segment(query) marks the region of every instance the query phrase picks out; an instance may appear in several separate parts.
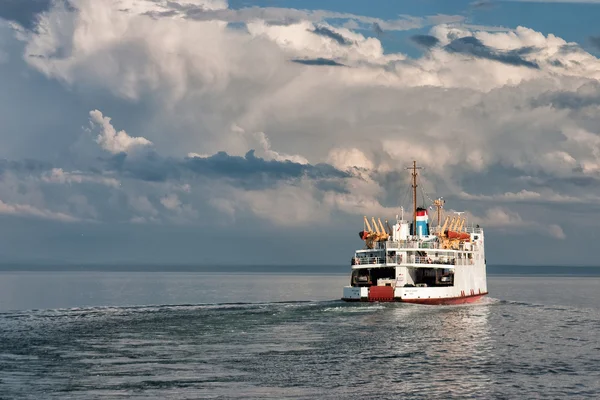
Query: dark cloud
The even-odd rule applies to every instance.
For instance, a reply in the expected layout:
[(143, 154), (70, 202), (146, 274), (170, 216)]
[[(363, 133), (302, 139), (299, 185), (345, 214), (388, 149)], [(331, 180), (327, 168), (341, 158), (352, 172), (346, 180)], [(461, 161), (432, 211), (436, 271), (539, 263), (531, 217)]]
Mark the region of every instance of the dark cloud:
[(317, 35), (325, 37), (332, 39), (341, 45), (350, 46), (353, 42), (342, 35), (326, 27), (322, 26), (318, 26), (313, 30), (310, 31)]
[(468, 5), (472, 8), (477, 9), (488, 9), (493, 7), (494, 3), (492, 1), (486, 0), (477, 0), (472, 2)]
[(553, 59), (548, 61), (549, 64), (556, 67), (566, 68), (566, 65), (564, 63), (557, 59)]
[(588, 39), (591, 44), (598, 50), (600, 50), (600, 36), (590, 36)]
[(582, 48), (577, 44), (571, 43), (560, 46), (559, 50), (561, 54), (568, 54), (572, 53), (583, 52)]
[(238, 8), (232, 7), (225, 9), (211, 10), (205, 9), (197, 5), (188, 5), (185, 9), (179, 8), (176, 10), (187, 18), (198, 20), (219, 20), (229, 22), (236, 22), (245, 23), (249, 21), (258, 19), (271, 26), (286, 26), (298, 23), (306, 19), (308, 13), (298, 10), (285, 9), (274, 7), (262, 7), (254, 6)]
[[(570, 190), (575, 187), (580, 188), (596, 188), (600, 183), (600, 178), (588, 176), (572, 176), (563, 178), (555, 177), (538, 178), (530, 182), (531, 186), (545, 188), (552, 188), (564, 190)], [(573, 171), (577, 173), (582, 171)]]
[(244, 187), (253, 189), (272, 186), (281, 181), (291, 181), (305, 177), (313, 180), (332, 179), (342, 179), (350, 177), (349, 173), (341, 171), (330, 165), (322, 163), (313, 165), (286, 161), (266, 160), (256, 156), (253, 149), (244, 156), (232, 156), (222, 151), (209, 157), (197, 157), (182, 159), (164, 158), (153, 152), (131, 158), (123, 153), (117, 155), (107, 160), (109, 168), (117, 171), (131, 178), (147, 181), (160, 182), (170, 180), (205, 178), (233, 181)]
[(192, 11), (206, 11), (206, 9), (201, 5), (186, 4), (182, 4), (176, 1), (168, 0), (170, 1), (167, 1), (168, 6), (172, 9), (184, 12)]
[(378, 36), (380, 36), (384, 34), (384, 31), (379, 24), (380, 23), (374, 22), (373, 21), (372, 28), (373, 32)]
[(249, 33), (248, 31), (247, 24), (244, 22), (228, 22), (227, 25), (228, 28), (233, 30), (240, 31), (245, 33)]
[(293, 18), (285, 17), (281, 20), (271, 20), (265, 21), (266, 24), (270, 26), (287, 26), (296, 24), (301, 22), (302, 20), (298, 18)]
[(423, 47), (430, 48), (436, 46), (439, 42), (439, 41), (436, 37), (429, 35), (415, 35), (410, 37), (411, 40), (418, 45), (422, 46)]
[(538, 64), (527, 60), (521, 56), (535, 51), (535, 48), (531, 47), (526, 47), (519, 49), (503, 52), (497, 50), (485, 45), (478, 39), (474, 37), (463, 37), (453, 40), (452, 42), (445, 46), (446, 51), (456, 53), (471, 55), (480, 58), (488, 59), (500, 62), (505, 64), (517, 66), (522, 66), (539, 69)]
[[(390, 207), (397, 207), (400, 205), (404, 205), (411, 204), (412, 198), (412, 188), (410, 182), (410, 173), (405, 170), (394, 170), (384, 172), (372, 171), (369, 175), (379, 186), (386, 189), (376, 198), (383, 206)], [(418, 201), (421, 202), (421, 196), (420, 193)]]
[(333, 60), (324, 58), (318, 58), (314, 59), (293, 59), (290, 61), (297, 63), (306, 65), (325, 66), (345, 66), (345, 65)]
[(556, 108), (577, 110), (586, 107), (600, 105), (600, 83), (596, 82), (590, 82), (581, 86), (575, 91), (567, 91), (547, 92), (531, 100), (532, 107), (536, 107), (551, 106)]
[(19, 161), (0, 159), (0, 174), (4, 174), (6, 172), (10, 172), (24, 174), (38, 174), (52, 169), (52, 165), (46, 162), (34, 160), (29, 160), (27, 159)]
[[(155, 19), (172, 17), (173, 16), (179, 15), (179, 12), (175, 10), (171, 10), (167, 11), (148, 11), (143, 14), (145, 15)], [(128, 11), (126, 10), (121, 10), (124, 11)]]
[(344, 182), (337, 179), (327, 179), (325, 180), (321, 180), (316, 182), (315, 187), (321, 191), (326, 192), (334, 192), (342, 194), (349, 194), (351, 193), (346, 186)]
[(532, 105), (535, 107), (550, 105), (556, 108), (565, 109), (580, 109), (584, 107), (595, 105), (600, 105), (600, 92), (595, 96), (584, 96), (571, 92), (561, 92), (559, 93), (554, 93), (540, 96), (532, 101)]

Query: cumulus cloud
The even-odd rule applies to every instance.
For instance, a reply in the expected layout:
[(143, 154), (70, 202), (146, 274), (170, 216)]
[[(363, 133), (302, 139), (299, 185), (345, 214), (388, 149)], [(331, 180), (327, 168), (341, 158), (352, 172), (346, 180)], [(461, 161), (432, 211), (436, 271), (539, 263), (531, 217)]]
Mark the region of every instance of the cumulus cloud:
[(96, 123), (100, 128), (100, 132), (95, 141), (105, 150), (113, 154), (122, 153), (127, 153), (133, 150), (133, 149), (152, 145), (152, 142), (143, 137), (131, 137), (123, 130), (117, 132), (110, 122), (112, 118), (103, 116), (103, 114), (98, 110), (92, 110), (90, 113), (90, 124), (93, 129)]
[[(80, 207), (71, 210), (84, 214), (82, 183), (96, 183), (111, 190), (99, 205), (90, 200), (99, 218), (138, 222), (161, 222), (175, 215), (200, 216), (215, 210), (233, 219), (247, 213), (282, 226), (318, 224), (334, 213), (358, 216), (365, 214), (396, 215), (408, 175), (404, 169), (414, 158), (426, 168), (422, 176), (423, 187), (477, 210), (481, 223), (497, 229), (530, 225), (530, 232), (562, 237), (561, 222), (539, 225), (524, 211), (508, 211), (526, 204), (549, 208), (558, 204), (593, 203), (600, 193), (593, 185), (600, 177), (600, 82), (600, 60), (575, 43), (524, 27), (496, 29), (460, 24), (462, 17), (444, 16), (387, 20), (342, 13), (258, 7), (231, 9), (222, 1), (105, 1), (74, 0), (72, 9), (56, 3), (38, 18), (34, 29), (18, 31), (24, 43), (24, 59), (28, 66), (84, 96), (103, 96), (147, 110), (146, 117), (118, 131), (110, 118), (97, 110), (89, 112), (98, 145), (111, 155), (75, 166), (18, 166), (20, 176), (36, 175), (42, 183), (69, 183)], [(385, 49), (380, 39), (369, 34), (427, 26), (434, 25), (425, 33), (411, 39), (428, 50), (416, 58)]]
[(354, 168), (359, 168), (368, 170), (372, 170), (374, 166), (373, 162), (360, 150), (356, 148), (333, 148), (329, 153), (327, 158), (330, 163), (337, 168), (342, 170), (346, 170)]
[(181, 207), (181, 203), (177, 195), (175, 194), (171, 194), (164, 197), (160, 200), (161, 204), (166, 208), (170, 210), (176, 210), (180, 208)]

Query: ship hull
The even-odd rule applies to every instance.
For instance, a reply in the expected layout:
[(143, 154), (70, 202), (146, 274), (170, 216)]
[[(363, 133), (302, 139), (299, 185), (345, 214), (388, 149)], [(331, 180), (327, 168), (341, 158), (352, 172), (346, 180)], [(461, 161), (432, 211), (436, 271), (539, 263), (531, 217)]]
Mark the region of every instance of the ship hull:
[(350, 302), (393, 302), (417, 304), (430, 305), (456, 305), (474, 303), (479, 301), (489, 293), (483, 293), (479, 294), (449, 298), (380, 298), (376, 299), (372, 298), (363, 298), (359, 299), (349, 298), (342, 298), (343, 301)]

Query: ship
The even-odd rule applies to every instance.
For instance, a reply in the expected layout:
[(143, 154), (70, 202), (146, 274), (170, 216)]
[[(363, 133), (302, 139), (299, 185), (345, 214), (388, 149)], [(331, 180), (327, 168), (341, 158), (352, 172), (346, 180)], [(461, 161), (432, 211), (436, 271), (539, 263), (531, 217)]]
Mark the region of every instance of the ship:
[(350, 302), (358, 301), (371, 302), (400, 302), (433, 305), (447, 305), (477, 302), (488, 293), (487, 286), (484, 230), (478, 225), (468, 224), (460, 211), (442, 218), (445, 201), (442, 197), (432, 201), (429, 210), (437, 209), (437, 225), (429, 224), (428, 208), (424, 205), (417, 206), (417, 172), (420, 168), (414, 160), (411, 169), (412, 183), (413, 210), (411, 220), (405, 220), (403, 207), (392, 227), (386, 219), (384, 224), (379, 218), (371, 217), (371, 222), (365, 215), (363, 219), (364, 229), (358, 233), (365, 245), (356, 251), (351, 261), (350, 285), (344, 287), (342, 300)]

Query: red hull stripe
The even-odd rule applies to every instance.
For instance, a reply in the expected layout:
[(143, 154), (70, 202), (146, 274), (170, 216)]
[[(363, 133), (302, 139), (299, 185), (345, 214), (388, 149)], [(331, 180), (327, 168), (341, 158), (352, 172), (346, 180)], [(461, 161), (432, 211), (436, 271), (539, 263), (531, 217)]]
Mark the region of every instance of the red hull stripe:
[(389, 299), (391, 298), (379, 299), (346, 299), (342, 298), (342, 300), (350, 302), (357, 302), (361, 301), (366, 302), (402, 302), (415, 304), (436, 305), (451, 305), (473, 303), (478, 301), (484, 296), (489, 293), (485, 292), (484, 293), (473, 295), (461, 297), (447, 298), (428, 298), (406, 299), (397, 298)]
[(460, 304), (473, 303), (478, 301), (484, 296), (488, 293), (480, 294), (462, 297), (448, 298), (438, 298), (416, 299), (401, 299), (398, 301), (402, 302), (418, 304), (439, 305), (451, 305)]

